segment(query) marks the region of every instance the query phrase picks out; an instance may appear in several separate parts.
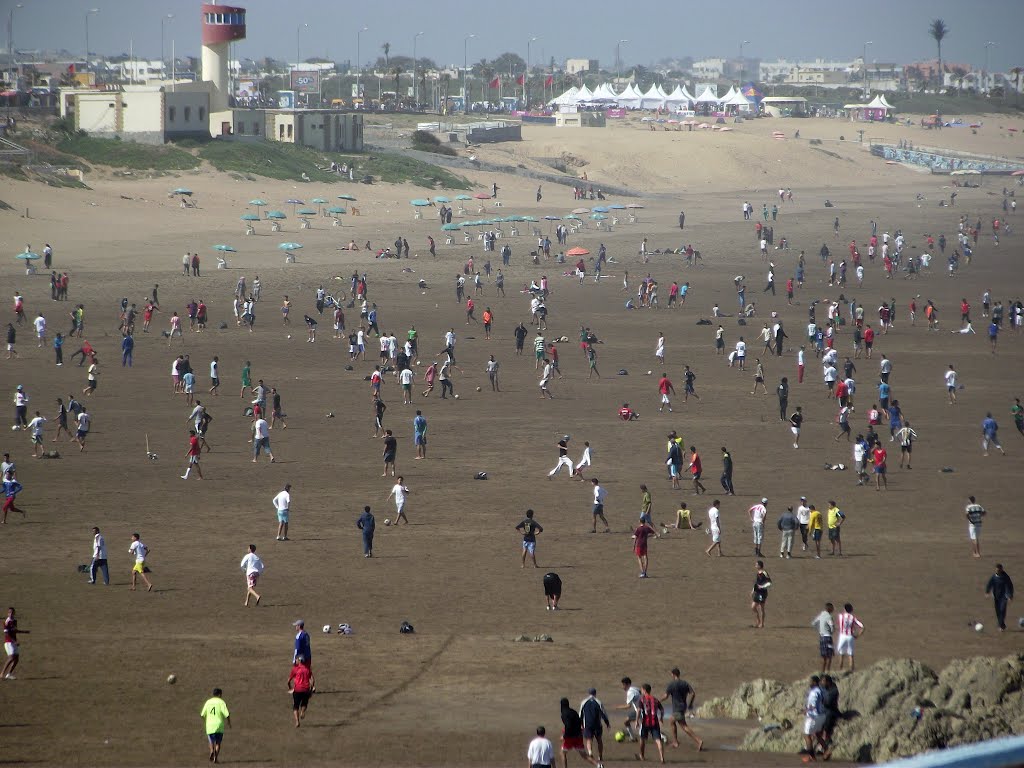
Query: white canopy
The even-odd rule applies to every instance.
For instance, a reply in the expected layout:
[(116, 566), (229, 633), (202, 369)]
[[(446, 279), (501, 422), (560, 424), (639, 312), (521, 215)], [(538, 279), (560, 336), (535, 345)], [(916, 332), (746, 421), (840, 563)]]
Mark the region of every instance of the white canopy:
[(641, 104), (642, 95), (632, 82), (616, 97), (618, 103), (620, 107), (631, 109), (638, 109)]
[(693, 101), (700, 104), (709, 103), (715, 104), (720, 103), (720, 99), (712, 93), (710, 87), (706, 87), (704, 91), (697, 97)]
[(574, 104), (578, 102), (577, 95), (579, 90), (575, 85), (562, 94), (548, 102), (551, 105), (561, 105)]
[(666, 106), (685, 106), (692, 102), (692, 98), (688, 96), (681, 87), (677, 85), (674, 91), (666, 97)]
[(589, 101), (593, 99), (594, 95), (585, 84), (579, 90), (575, 97), (577, 102), (585, 101)]
[(885, 108), (890, 110), (895, 109), (891, 104), (889, 104), (885, 98), (884, 94), (882, 94), (878, 97), (881, 103)]
[(888, 111), (892, 108), (884, 99), (880, 94), (865, 106), (871, 109), (880, 109)]
[(738, 90), (731, 95), (723, 100), (723, 104), (729, 106), (736, 106), (750, 108), (750, 101)]
[(731, 86), (729, 90), (724, 96), (719, 97), (719, 101), (724, 103), (728, 101), (733, 98), (737, 91), (736, 91), (735, 87)]
[(659, 92), (657, 85), (652, 85), (648, 92), (642, 95), (641, 106), (644, 109), (662, 108), (665, 104), (665, 95)]
[(595, 90), (593, 93), (594, 98), (617, 100), (618, 96), (608, 83), (601, 83)]

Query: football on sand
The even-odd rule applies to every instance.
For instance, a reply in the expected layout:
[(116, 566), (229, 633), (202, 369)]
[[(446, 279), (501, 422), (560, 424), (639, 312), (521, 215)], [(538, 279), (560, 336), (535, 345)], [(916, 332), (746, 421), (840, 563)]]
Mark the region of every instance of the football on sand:
[(983, 624), (979, 622), (974, 625), (975, 632), (982, 632), (984, 628)]
[(479, 386), (477, 386), (476, 389), (477, 392), (479, 392), (483, 389)]
[(391, 522), (389, 518), (386, 518), (384, 521), (384, 525), (386, 526), (390, 526), (391, 524)]
[(167, 683), (172, 685), (176, 683), (176, 677), (174, 674), (170, 674), (167, 678)]
[(620, 743), (626, 741), (626, 735), (622, 730), (615, 732), (614, 737), (615, 741)]

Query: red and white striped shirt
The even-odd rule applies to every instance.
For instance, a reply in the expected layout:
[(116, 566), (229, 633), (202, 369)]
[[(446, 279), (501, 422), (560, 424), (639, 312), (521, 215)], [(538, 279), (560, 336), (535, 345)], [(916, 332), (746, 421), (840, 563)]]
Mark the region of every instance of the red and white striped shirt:
[(855, 629), (864, 630), (864, 625), (853, 613), (843, 612), (839, 614), (837, 621), (839, 636), (853, 636)]

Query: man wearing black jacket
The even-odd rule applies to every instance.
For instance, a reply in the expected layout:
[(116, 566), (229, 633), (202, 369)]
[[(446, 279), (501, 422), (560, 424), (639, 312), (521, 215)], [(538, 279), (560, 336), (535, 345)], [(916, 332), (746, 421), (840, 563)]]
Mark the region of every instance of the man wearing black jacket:
[(586, 753), (595, 758), (593, 745), (596, 740), (597, 752), (596, 759), (600, 765), (603, 761), (603, 728), (610, 725), (609, 719), (601, 701), (596, 696), (596, 689), (590, 688), (588, 697), (581, 703), (579, 712), (582, 725)]
[(1013, 599), (1014, 593), (1013, 583), (1010, 577), (1004, 570), (1002, 564), (996, 563), (995, 571), (986, 584), (985, 593), (993, 595), (996, 617), (1000, 630), (1004, 632), (1006, 628), (1005, 619), (1009, 601)]

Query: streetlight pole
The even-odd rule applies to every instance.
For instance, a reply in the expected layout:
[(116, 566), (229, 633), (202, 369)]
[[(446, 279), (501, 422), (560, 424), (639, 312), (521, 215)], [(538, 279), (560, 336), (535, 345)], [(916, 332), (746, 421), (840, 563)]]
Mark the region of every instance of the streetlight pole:
[(630, 41), (626, 39), (617, 40), (616, 47), (616, 78), (617, 80), (621, 78), (621, 66), (622, 62), (621, 57), (621, 45)]
[(739, 47), (740, 55), (740, 76), (739, 81), (742, 81), (745, 77), (745, 69), (744, 46), (751, 41), (746, 40), (742, 40)]
[(361, 61), (361, 33), (370, 30), (366, 25), (357, 32), (357, 86), (356, 90), (358, 98), (362, 99), (362, 92), (360, 87), (361, 81), (361, 72), (362, 68)]
[(537, 35), (528, 39), (527, 50), (527, 58), (523, 82), (523, 93), (524, 105), (527, 110), (529, 109), (528, 88), (529, 71), (531, 63), (531, 43), (540, 39)]
[(99, 13), (100, 8), (91, 8), (86, 11), (84, 19), (85, 25), (85, 63), (86, 69), (88, 72), (89, 64), (90, 49), (89, 38), (89, 19), (90, 15)]
[(470, 33), (464, 36), (464, 58), (463, 81), (463, 92), (464, 114), (468, 114), (469, 98), (467, 86), (468, 70), (468, 40), (476, 37), (476, 33)]
[(988, 93), (989, 65), (989, 52), (991, 47), (998, 45), (998, 43), (993, 41), (987, 41), (984, 43), (985, 53), (985, 63), (984, 74), (985, 92)]
[(418, 37), (422, 36), (425, 32), (421, 31), (414, 35), (413, 77), (414, 88), (413, 101), (413, 109), (415, 110), (418, 103), (418, 92), (417, 69), (417, 45)]
[(12, 63), (16, 68), (20, 75), (20, 68), (17, 67), (17, 61), (14, 48), (14, 12), (25, 7), (21, 2), (12, 6), (9, 12), (8, 29), (8, 50), (11, 57)]
[(874, 43), (871, 41), (865, 41), (863, 48), (863, 55), (862, 59), (864, 70), (864, 95), (865, 101), (869, 96), (870, 91), (869, 86), (869, 72), (867, 60), (867, 46), (868, 46)]
[(160, 56), (161, 68), (160, 70), (161, 80), (165, 79), (165, 48), (164, 44), (165, 32), (165, 26), (166, 22), (174, 19), (174, 14), (169, 13), (161, 17), (161, 47)]

